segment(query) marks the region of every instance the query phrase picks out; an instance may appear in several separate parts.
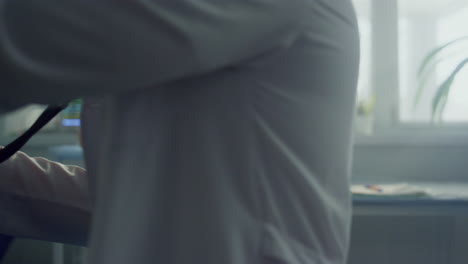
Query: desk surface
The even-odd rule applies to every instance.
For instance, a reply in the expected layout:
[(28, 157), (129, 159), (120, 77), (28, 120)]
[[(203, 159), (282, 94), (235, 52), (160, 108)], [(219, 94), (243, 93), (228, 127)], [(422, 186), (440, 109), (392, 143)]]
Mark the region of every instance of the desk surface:
[(431, 190), (431, 196), (382, 196), (360, 195), (354, 195), (353, 199), (354, 215), (455, 215), (459, 215), (468, 216), (468, 184), (464, 183), (419, 183), (415, 185), (425, 187)]
[[(354, 215), (447, 215), (464, 215), (468, 216), (468, 183), (427, 183), (413, 183), (415, 185), (432, 190), (429, 196), (383, 196), (361, 195), (354, 195), (353, 199)], [(71, 146), (62, 146), (51, 148), (50, 152), (58, 161), (82, 159), (82, 150), (78, 145)]]
[(468, 200), (450, 199), (444, 199), (444, 200), (428, 198), (401, 198), (395, 197), (397, 198), (392, 197), (388, 198), (378, 198), (370, 197), (372, 198), (353, 197), (353, 205), (356, 206), (467, 206), (468, 210)]

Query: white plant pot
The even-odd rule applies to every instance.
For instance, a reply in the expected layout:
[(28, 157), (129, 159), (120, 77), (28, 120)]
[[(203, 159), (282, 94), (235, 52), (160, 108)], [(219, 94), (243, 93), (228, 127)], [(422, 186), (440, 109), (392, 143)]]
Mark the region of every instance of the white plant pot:
[(357, 134), (366, 135), (372, 135), (373, 133), (374, 120), (373, 115), (357, 115), (355, 118), (354, 126), (357, 133)]

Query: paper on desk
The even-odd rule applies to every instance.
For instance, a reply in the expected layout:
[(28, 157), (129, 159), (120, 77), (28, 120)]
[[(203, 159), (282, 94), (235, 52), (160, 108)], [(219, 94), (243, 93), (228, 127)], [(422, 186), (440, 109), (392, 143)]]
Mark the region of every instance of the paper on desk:
[(351, 186), (351, 191), (353, 195), (371, 196), (378, 197), (425, 197), (440, 200), (468, 200), (468, 183), (420, 183), (416, 184), (400, 183), (395, 183), (393, 184), (356, 184)]
[(352, 194), (359, 195), (384, 196), (426, 196), (431, 194), (428, 188), (421, 187), (407, 184), (408, 183), (398, 183), (396, 184), (361, 184), (351, 185), (351, 190)]
[(443, 200), (468, 200), (468, 184), (464, 183), (451, 183), (445, 184), (435, 183), (430, 184), (421, 184), (423, 187), (427, 187), (429, 195), (434, 199)]

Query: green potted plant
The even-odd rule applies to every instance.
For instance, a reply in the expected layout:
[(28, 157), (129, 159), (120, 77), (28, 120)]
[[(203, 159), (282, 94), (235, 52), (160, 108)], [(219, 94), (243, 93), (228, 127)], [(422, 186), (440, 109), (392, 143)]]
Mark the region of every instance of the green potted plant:
[(367, 135), (371, 135), (373, 132), (373, 113), (375, 102), (375, 96), (369, 96), (369, 97), (358, 100), (356, 106), (355, 127), (357, 134)]
[[(464, 36), (457, 39), (453, 40), (430, 51), (422, 61), (418, 71), (418, 76), (419, 84), (416, 93), (414, 104), (416, 106), (419, 102), (423, 90), (427, 87), (427, 83), (429, 78), (438, 64), (445, 59), (442, 55), (442, 52), (451, 49), (456, 44), (464, 42), (468, 43), (468, 36)], [(431, 117), (433, 122), (437, 121), (440, 122), (445, 108), (450, 90), (455, 79), (460, 72), (468, 63), (468, 57), (462, 57), (454, 69), (450, 73), (443, 82), (438, 85), (432, 99), (431, 112)]]

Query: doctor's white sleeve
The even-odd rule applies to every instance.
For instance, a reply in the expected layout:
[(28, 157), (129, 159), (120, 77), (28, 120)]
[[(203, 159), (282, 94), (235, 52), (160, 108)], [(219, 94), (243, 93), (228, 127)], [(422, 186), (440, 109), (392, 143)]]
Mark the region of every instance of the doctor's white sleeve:
[(91, 215), (91, 209), (87, 184), (86, 171), (80, 167), (65, 165), (42, 158), (32, 158), (21, 152), (19, 152), (0, 165), (0, 233), (20, 237), (82, 245), (86, 245)]
[(307, 10), (304, 5), (310, 1), (296, 0), (200, 0), (195, 1), (177, 0), (102, 0), (98, 1), (80, 0), (0, 0), (0, 85), (2, 93), (0, 97), (0, 109), (10, 110), (28, 103), (60, 103), (80, 96), (103, 95), (153, 87), (171, 81), (185, 79), (225, 67), (229, 67), (269, 52), (280, 46), (288, 45), (301, 29)]

